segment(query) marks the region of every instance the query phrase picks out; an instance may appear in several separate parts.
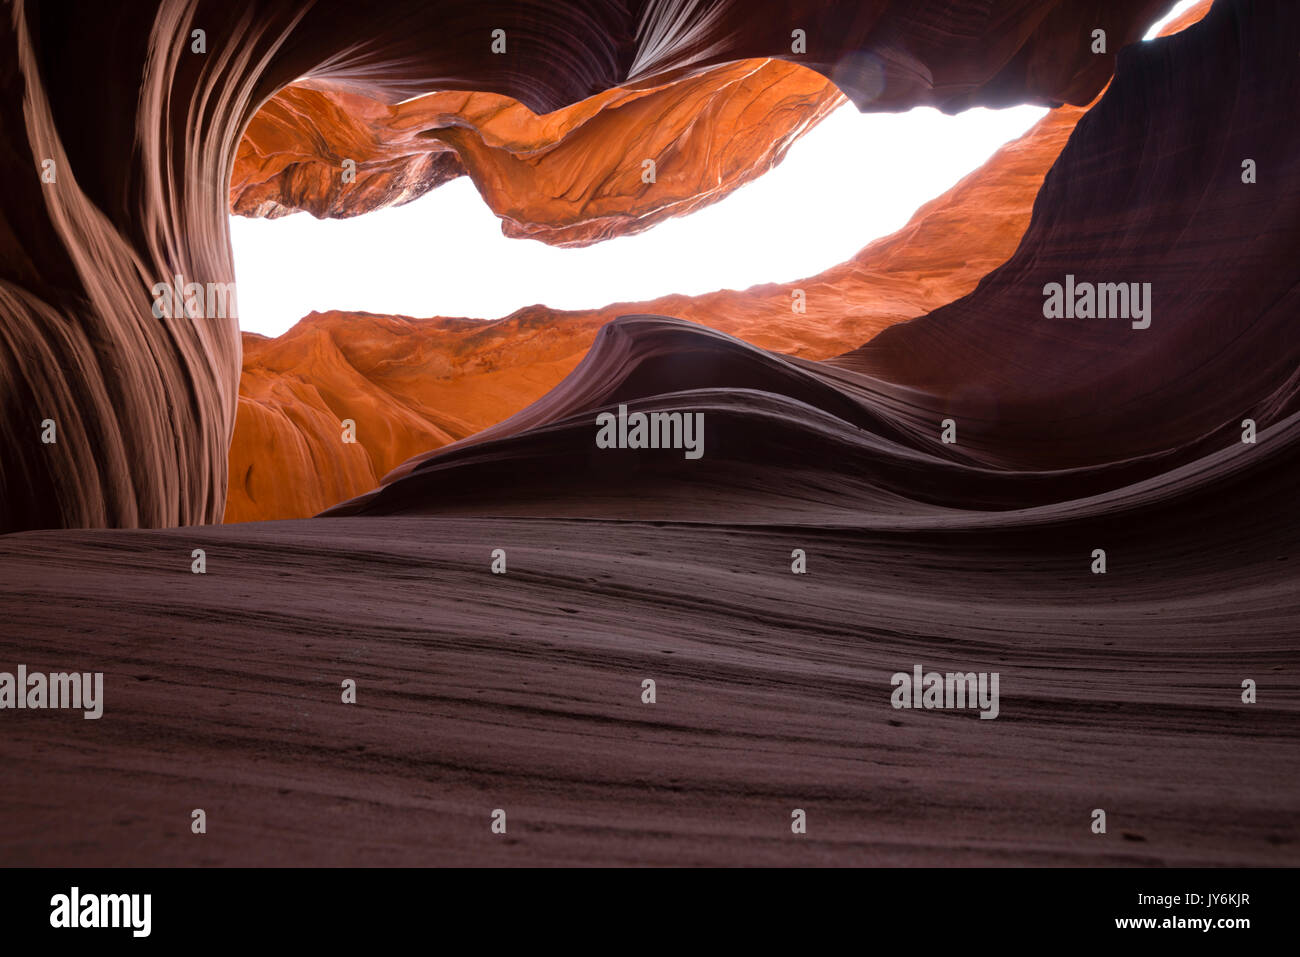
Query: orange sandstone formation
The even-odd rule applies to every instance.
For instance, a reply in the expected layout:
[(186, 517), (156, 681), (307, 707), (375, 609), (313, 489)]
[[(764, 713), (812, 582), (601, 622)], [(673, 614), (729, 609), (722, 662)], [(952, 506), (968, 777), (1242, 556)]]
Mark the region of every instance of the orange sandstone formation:
[(254, 117), (240, 145), (232, 177), (231, 210), (242, 215), (276, 217), (301, 209), (320, 217), (343, 218), (410, 201), (466, 171), (491, 209), (502, 218), (505, 234), (573, 247), (643, 230), (668, 217), (682, 215), (713, 202), (777, 164), (791, 143), (845, 101), (843, 95), (825, 76), (781, 60), (743, 60), (671, 82), (616, 88), (541, 117), (510, 97), (489, 93), (439, 92), (391, 106), (352, 93), (292, 86), (278, 94)]

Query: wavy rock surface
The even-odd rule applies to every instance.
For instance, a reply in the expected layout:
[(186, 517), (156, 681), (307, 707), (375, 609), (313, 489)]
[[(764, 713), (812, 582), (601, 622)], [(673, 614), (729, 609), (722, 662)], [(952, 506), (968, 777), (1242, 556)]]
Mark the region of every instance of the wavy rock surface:
[[(736, 1), (651, 0), (637, 4), (544, 0), (396, 0), (377, 5), (359, 25), (351, 0), (221, 2), (174, 0), (77, 8), (75, 30), (63, 5), (12, 0), (0, 26), (0, 126), (5, 132), (1, 291), (4, 461), (0, 466), (0, 528), (163, 525), (221, 520), (225, 505), (229, 443), (235, 418), (241, 342), (234, 317), (158, 319), (152, 315), (154, 285), (172, 279), (220, 286), (233, 281), (227, 222), (230, 177), (243, 131), (262, 104), (291, 83), (356, 94), (390, 106), (435, 90), (502, 94), (543, 115), (616, 87), (689, 75), (738, 60), (791, 58), (791, 31), (806, 30), (808, 49), (796, 61), (829, 78), (862, 109), (897, 109), (928, 103), (952, 110), (1021, 101), (1086, 103), (1107, 81), (1113, 57), (1091, 53), (1091, 31), (1106, 28), (1112, 51), (1133, 38), (1164, 4), (1161, 0), (1030, 3), (1025, 0), (927, 0), (902, 7), (804, 1), (762, 7)], [(508, 54), (491, 52), (493, 30), (508, 32)], [(58, 442), (40, 442), (44, 419), (56, 422)], [(96, 64), (94, 83), (68, 64)], [(55, 182), (40, 179), (47, 159), (54, 162)]]
[[(1235, 483), (1206, 486), (1201, 496), (1155, 494), (1174, 510), (1075, 522), (990, 520), (980, 527), (825, 527), (786, 516), (781, 525), (751, 525), (734, 497), (693, 523), (493, 518), (340, 518), (161, 531), (16, 534), (0, 539), (0, 605), (11, 613), (22, 600), (21, 631), (0, 633), (0, 657), (50, 671), (88, 660), (105, 671), (107, 714), (98, 722), (19, 717), (0, 742), (10, 777), (0, 795), (0, 853), (8, 864), (358, 866), (691, 865), (1295, 866), (1300, 860), (1295, 804), (1300, 698), (1295, 672), (1300, 511), (1291, 490), (1296, 462), (1293, 430), (1286, 455)], [(890, 675), (917, 662), (934, 669), (1001, 673), (1000, 717), (890, 708)], [(1123, 574), (1088, 575), (1087, 548), (1104, 536)], [(793, 451), (789, 487), (804, 499), (815, 475)], [(201, 799), (210, 827), (199, 846), (189, 833), (188, 809)], [(508, 809), (509, 841), (489, 832), (490, 808)], [(807, 809), (807, 839), (789, 834), (791, 807)], [(1241, 677), (1260, 680), (1258, 704), (1239, 703)], [(1089, 812), (1108, 809), (1110, 834), (1091, 834)], [(207, 576), (187, 572), (193, 547), (210, 556)], [(358, 705), (339, 704), (340, 681), (358, 681)], [(488, 572), (493, 548), (507, 550), (509, 575)], [(807, 550), (809, 574), (790, 574), (792, 549)], [(657, 680), (657, 704), (641, 704), (641, 681)]]

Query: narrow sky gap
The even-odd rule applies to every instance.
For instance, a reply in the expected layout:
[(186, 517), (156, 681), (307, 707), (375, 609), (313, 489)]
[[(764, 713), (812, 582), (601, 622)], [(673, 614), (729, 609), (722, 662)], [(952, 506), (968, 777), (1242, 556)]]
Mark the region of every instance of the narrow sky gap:
[[(953, 117), (925, 107), (900, 114), (860, 114), (847, 103), (794, 145), (780, 166), (714, 205), (639, 233), (579, 249), (556, 249), (534, 240), (507, 238), (467, 176), (448, 183), (413, 203), (345, 220), (318, 220), (303, 212), (275, 221), (231, 216), (241, 327), (270, 336), (281, 334), (310, 312), (336, 309), (416, 316), (498, 318), (535, 302), (561, 309), (597, 308), (614, 302), (652, 299), (670, 293), (694, 294), (809, 277), (848, 259), (868, 243), (903, 226), (919, 206), (939, 195), (1046, 114), (1042, 108), (974, 109)], [(1185, 0), (1149, 29), (1147, 39), (1196, 0)]]
[(1155, 22), (1144, 36), (1144, 40), (1153, 40), (1159, 32), (1168, 23), (1195, 5), (1199, 0), (1180, 0), (1166, 15)]
[(448, 183), (412, 203), (345, 220), (318, 220), (303, 212), (276, 221), (231, 217), (242, 329), (278, 336), (309, 312), (336, 309), (416, 316), (499, 317), (536, 302), (560, 309), (596, 308), (614, 302), (650, 299), (673, 292), (692, 294), (803, 278), (845, 261), (872, 240), (901, 228), (921, 204), (939, 195), (984, 162), (1002, 144), (1021, 135), (1047, 111), (1040, 108), (974, 109), (953, 117), (925, 107), (900, 114), (861, 114), (847, 104), (792, 146), (782, 165), (709, 207), (641, 233), (578, 249), (553, 248), (535, 240), (507, 238), (467, 176)]

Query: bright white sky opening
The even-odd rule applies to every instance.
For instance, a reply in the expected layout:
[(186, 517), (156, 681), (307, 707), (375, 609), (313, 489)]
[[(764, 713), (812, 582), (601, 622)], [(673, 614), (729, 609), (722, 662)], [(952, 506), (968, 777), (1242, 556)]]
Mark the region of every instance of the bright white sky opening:
[[(973, 109), (953, 117), (925, 107), (901, 114), (863, 114), (846, 104), (792, 146), (781, 165), (713, 205), (640, 233), (577, 249), (554, 248), (534, 240), (508, 239), (466, 176), (443, 185), (413, 203), (344, 220), (318, 220), (303, 212), (276, 221), (231, 216), (241, 328), (271, 336), (279, 335), (312, 311), (345, 310), (420, 317), (443, 316), (499, 318), (532, 303), (573, 310), (651, 299), (674, 292), (688, 295), (808, 277), (846, 260), (871, 241), (902, 228), (919, 206), (947, 190), (1004, 144), (1026, 132), (1047, 111), (1027, 105), (1003, 110)], [(1171, 16), (1195, 2), (1187, 0)]]

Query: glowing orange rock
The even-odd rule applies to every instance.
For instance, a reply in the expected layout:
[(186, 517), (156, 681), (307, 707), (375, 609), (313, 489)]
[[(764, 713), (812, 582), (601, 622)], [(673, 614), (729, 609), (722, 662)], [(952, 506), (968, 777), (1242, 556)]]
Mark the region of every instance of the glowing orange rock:
[(789, 145), (845, 100), (828, 79), (799, 65), (777, 60), (744, 60), (669, 83), (616, 88), (541, 117), (510, 97), (487, 93), (440, 92), (390, 106), (351, 93), (291, 87), (277, 95), (252, 120), (241, 143), (232, 178), (232, 211), (246, 215), (276, 217), (302, 208), (319, 217), (343, 218), (410, 201), (449, 179), (467, 172), (509, 236), (534, 238), (555, 245), (585, 245), (613, 236), (639, 232), (670, 216), (683, 215), (719, 199), (779, 163)]

